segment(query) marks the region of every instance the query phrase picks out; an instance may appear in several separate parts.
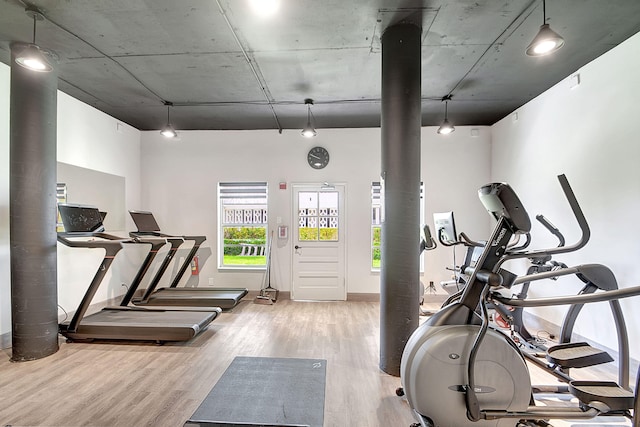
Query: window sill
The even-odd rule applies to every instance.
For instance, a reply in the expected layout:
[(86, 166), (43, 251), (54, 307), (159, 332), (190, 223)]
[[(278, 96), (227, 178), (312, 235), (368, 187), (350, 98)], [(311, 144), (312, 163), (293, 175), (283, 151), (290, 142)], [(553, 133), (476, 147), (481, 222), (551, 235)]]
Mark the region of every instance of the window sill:
[(266, 266), (218, 266), (218, 271), (266, 271)]

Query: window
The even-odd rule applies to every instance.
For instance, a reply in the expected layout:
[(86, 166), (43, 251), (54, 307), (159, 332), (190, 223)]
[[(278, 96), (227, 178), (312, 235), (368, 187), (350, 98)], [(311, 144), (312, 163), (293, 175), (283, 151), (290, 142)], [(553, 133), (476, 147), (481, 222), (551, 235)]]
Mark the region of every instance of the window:
[[(383, 221), (382, 217), (383, 207), (383, 197), (381, 197), (382, 186), (380, 182), (372, 182), (371, 189), (371, 203), (372, 207), (371, 214), (371, 266), (372, 270), (379, 271), (381, 262), (381, 226)], [(422, 182), (420, 185), (420, 219), (421, 223), (424, 223), (424, 186)], [(423, 272), (423, 255), (420, 258), (420, 271)], [(420, 233), (420, 230), (416, 230), (416, 233)]]
[(338, 203), (339, 197), (339, 193), (335, 191), (300, 191), (298, 194), (298, 241), (338, 241), (338, 218), (339, 208)]
[(267, 182), (232, 182), (218, 184), (219, 216), (219, 267), (249, 268), (266, 266), (267, 223), (268, 219), (267, 208)]
[(380, 192), (381, 194), (381, 186), (380, 182), (373, 182), (371, 188), (372, 211), (371, 218), (371, 256), (372, 262), (371, 266), (373, 270), (380, 270), (381, 253), (380, 251), (381, 239), (382, 209)]
[[(56, 205), (61, 204), (67, 203), (67, 183), (57, 183), (56, 190)], [(64, 232), (64, 226), (60, 215), (59, 210), (56, 209), (57, 213), (57, 217), (56, 230), (58, 232)]]

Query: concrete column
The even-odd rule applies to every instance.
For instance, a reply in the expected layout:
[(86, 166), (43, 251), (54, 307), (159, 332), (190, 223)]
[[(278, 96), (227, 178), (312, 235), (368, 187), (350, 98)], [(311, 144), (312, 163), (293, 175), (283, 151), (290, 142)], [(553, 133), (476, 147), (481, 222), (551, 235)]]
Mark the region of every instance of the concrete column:
[(382, 114), (381, 118), (382, 174), (384, 189), (384, 221), (382, 225), (381, 251), (382, 255), (380, 309), (380, 369), (391, 375), (399, 376), (402, 353), (409, 336), (418, 327), (419, 309), (418, 299), (419, 295), (420, 185), (421, 82), (421, 27), (408, 23), (402, 23), (388, 27), (382, 36)]
[(12, 344), (12, 361), (24, 361), (38, 359), (54, 353), (58, 350), (57, 294), (56, 200), (56, 130), (57, 108), (57, 72), (37, 72), (26, 69), (15, 63), (15, 57), (22, 49), (21, 45), (12, 44), (10, 112), (10, 237)]

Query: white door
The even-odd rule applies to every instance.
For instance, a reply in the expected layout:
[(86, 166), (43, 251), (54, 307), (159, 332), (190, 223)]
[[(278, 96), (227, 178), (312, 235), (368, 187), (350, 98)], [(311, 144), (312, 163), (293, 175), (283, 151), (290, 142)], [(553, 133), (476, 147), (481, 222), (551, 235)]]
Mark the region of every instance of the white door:
[(293, 210), (294, 225), (292, 235), (293, 254), (292, 269), (292, 300), (346, 300), (345, 265), (345, 211), (344, 185), (334, 185), (330, 186), (293, 184)]

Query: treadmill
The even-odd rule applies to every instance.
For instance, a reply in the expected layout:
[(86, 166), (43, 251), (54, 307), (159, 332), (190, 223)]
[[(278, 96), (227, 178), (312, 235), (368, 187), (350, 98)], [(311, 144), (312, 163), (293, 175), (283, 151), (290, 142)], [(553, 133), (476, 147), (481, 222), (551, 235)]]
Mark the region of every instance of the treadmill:
[(88, 309), (100, 285), (116, 256), (125, 244), (150, 244), (153, 250), (167, 243), (160, 239), (125, 239), (104, 233), (99, 210), (93, 206), (83, 205), (58, 204), (65, 231), (57, 234), (58, 241), (67, 246), (77, 248), (99, 248), (105, 250), (105, 255), (87, 291), (72, 318), (59, 324), (59, 333), (67, 338), (68, 342), (79, 341), (107, 340), (152, 341), (158, 343), (189, 340), (205, 329), (217, 316), (221, 310), (197, 311), (181, 311), (151, 310), (134, 307), (107, 307), (96, 313), (87, 315)]
[[(172, 245), (157, 272), (142, 296), (137, 298), (133, 296), (134, 288), (129, 299), (125, 298), (121, 304), (127, 305), (131, 302), (138, 306), (172, 306), (195, 307), (219, 307), (223, 309), (230, 309), (236, 306), (249, 291), (245, 288), (194, 288), (177, 286), (191, 263), (202, 243), (206, 240), (206, 236), (175, 236), (162, 233), (159, 226), (152, 213), (148, 211), (129, 211), (132, 218), (138, 230), (129, 234), (133, 238), (158, 237), (167, 239)], [(180, 240), (185, 241), (193, 241), (193, 247), (178, 270), (175, 276), (171, 281), (169, 287), (156, 288), (181, 244)]]

